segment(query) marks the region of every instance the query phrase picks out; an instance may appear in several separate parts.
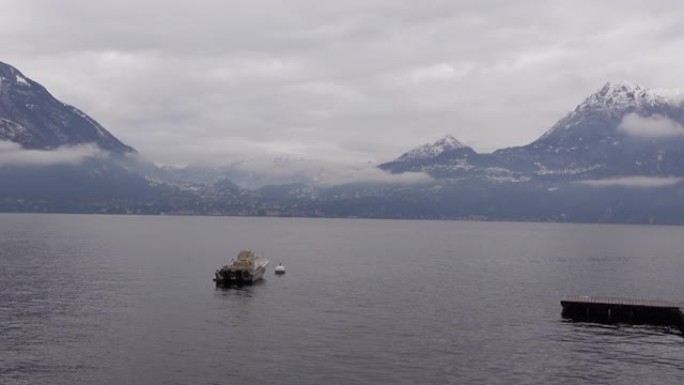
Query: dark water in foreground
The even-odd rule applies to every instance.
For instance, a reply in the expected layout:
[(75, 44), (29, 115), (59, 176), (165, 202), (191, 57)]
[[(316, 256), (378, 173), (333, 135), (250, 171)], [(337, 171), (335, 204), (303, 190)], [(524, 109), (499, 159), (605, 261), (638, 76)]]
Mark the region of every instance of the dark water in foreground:
[[(580, 384), (684, 384), (684, 339), (672, 330), (646, 327), (604, 326), (563, 322), (558, 301), (566, 293), (684, 300), (684, 227), (660, 227), (409, 221), (240, 218), (28, 215), (0, 215), (0, 384)], [(213, 271), (243, 248), (264, 252), (271, 262), (265, 283), (238, 290), (216, 290), (211, 281)], [(283, 278), (273, 276), (273, 267), (281, 261), (289, 271)]]

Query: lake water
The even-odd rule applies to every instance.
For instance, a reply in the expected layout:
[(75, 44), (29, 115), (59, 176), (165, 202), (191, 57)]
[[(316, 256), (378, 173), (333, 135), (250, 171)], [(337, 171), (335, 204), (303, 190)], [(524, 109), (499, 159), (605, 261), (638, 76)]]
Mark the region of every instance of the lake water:
[[(0, 215), (0, 384), (509, 384), (679, 384), (684, 382), (684, 338), (670, 328), (607, 326), (567, 322), (561, 318), (559, 299), (567, 293), (684, 300), (684, 227), (665, 227), (553, 224), (319, 219), (42, 215)], [(238, 289), (218, 290), (211, 280), (214, 271), (245, 247), (265, 254), (272, 262), (263, 284)], [(284, 277), (275, 277), (272, 270), (281, 261), (288, 271)]]

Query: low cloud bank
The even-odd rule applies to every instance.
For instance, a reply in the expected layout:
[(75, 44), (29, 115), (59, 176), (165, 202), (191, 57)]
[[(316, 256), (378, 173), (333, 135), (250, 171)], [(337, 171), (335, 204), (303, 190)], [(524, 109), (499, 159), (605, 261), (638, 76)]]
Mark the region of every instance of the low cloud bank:
[(15, 165), (24, 165), (43, 166), (59, 164), (77, 164), (87, 157), (97, 157), (103, 155), (103, 151), (93, 144), (81, 145), (69, 147), (61, 147), (54, 150), (30, 150), (24, 149), (17, 143), (6, 141), (0, 141), (0, 166)]
[(274, 159), (263, 158), (239, 161), (230, 166), (231, 169), (257, 176), (260, 181), (259, 185), (272, 184), (280, 184), (288, 182), (302, 182), (322, 186), (329, 186), (352, 183), (418, 184), (431, 182), (432, 178), (424, 173), (409, 172), (400, 174), (393, 174), (380, 169), (373, 164), (350, 164), (333, 162), (315, 161), (307, 158), (287, 157), (279, 157)]
[(579, 183), (593, 187), (601, 188), (604, 187), (620, 187), (643, 188), (656, 188), (673, 186), (681, 182), (684, 178), (674, 177), (655, 177), (633, 176), (631, 177), (623, 177), (594, 180), (589, 180), (579, 181)]
[(419, 184), (431, 182), (432, 178), (428, 175), (424, 173), (412, 172), (408, 172), (400, 174), (393, 174), (374, 167), (365, 167), (361, 168), (346, 168), (328, 169), (317, 175), (314, 182), (324, 186), (328, 186), (352, 183), (375, 183), (398, 184)]
[(684, 136), (684, 125), (660, 114), (655, 114), (651, 116), (645, 117), (635, 113), (630, 113), (624, 116), (617, 130), (631, 136), (645, 138), (663, 138)]

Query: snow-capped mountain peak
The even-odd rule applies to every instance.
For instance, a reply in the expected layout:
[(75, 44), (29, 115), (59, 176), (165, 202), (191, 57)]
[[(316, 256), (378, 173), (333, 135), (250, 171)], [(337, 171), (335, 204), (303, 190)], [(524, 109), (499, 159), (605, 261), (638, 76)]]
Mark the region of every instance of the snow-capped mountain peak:
[(404, 161), (418, 159), (423, 159), (432, 158), (445, 152), (459, 149), (468, 148), (451, 135), (447, 135), (433, 143), (429, 143), (419, 146), (400, 156), (397, 160), (400, 161)]
[(8, 82), (19, 86), (23, 86), (30, 87), (30, 82), (20, 71), (15, 68), (4, 63), (0, 62), (0, 84), (4, 81), (8, 81)]
[(27, 149), (50, 150), (64, 146), (73, 146), (93, 143), (102, 149), (117, 154), (132, 154), (136, 151), (120, 141), (93, 119), (77, 108), (68, 105), (56, 99), (41, 85), (25, 76), (16, 68), (6, 63), (0, 62), (0, 141), (12, 141)]
[(648, 89), (643, 87), (636, 83), (628, 81), (620, 81), (618, 82), (608, 82), (599, 90), (593, 94), (577, 107), (576, 111), (604, 109), (617, 109), (645, 107), (666, 104), (680, 106), (684, 101), (684, 89)]

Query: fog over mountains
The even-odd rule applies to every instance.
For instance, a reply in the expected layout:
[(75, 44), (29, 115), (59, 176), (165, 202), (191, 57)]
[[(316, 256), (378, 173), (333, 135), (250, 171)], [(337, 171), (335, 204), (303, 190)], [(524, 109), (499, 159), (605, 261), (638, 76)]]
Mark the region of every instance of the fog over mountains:
[(684, 166), (684, 90), (650, 90), (628, 82), (608, 83), (587, 98), (539, 138), (528, 145), (497, 150), (492, 153), (479, 153), (448, 135), (432, 143), (421, 145), (380, 166), (348, 171), (348, 175), (330, 175), (330, 171), (314, 160), (290, 159), (264, 160), (263, 173), (235, 166), (217, 167), (157, 167), (80, 110), (57, 100), (42, 86), (8, 64), (0, 63), (0, 194), (0, 211), (133, 213), (156, 214), (253, 215), (516, 220), (684, 224), (683, 190)]

